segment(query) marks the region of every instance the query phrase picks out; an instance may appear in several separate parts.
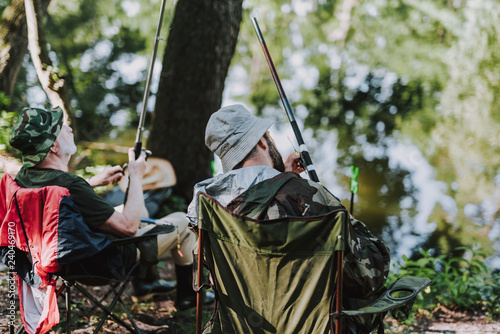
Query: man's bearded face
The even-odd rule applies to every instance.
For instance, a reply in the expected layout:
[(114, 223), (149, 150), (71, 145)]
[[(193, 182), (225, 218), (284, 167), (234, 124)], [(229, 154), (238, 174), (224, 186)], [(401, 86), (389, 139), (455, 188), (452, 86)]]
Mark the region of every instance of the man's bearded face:
[(283, 159), (276, 146), (273, 140), (268, 137), (267, 140), (269, 149), (269, 153), (272, 160), (273, 166), (275, 169), (281, 172), (285, 172), (285, 167), (283, 161)]

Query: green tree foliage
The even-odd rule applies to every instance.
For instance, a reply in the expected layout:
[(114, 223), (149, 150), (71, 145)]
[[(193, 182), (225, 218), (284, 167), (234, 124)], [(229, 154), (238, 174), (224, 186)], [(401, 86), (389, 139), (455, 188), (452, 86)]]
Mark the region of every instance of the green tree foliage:
[(51, 6), (46, 28), (51, 33), (48, 41), (58, 58), (60, 71), (65, 74), (65, 78), (69, 81), (76, 112), (79, 140), (95, 141), (107, 135), (111, 129), (110, 118), (118, 111), (122, 110), (127, 112), (134, 111), (136, 106), (142, 98), (141, 89), (142, 81), (126, 82), (121, 74), (113, 64), (126, 57), (141, 51), (145, 48), (144, 38), (137, 29), (132, 29), (120, 22), (126, 17), (119, 1), (102, 2), (98, 1), (85, 1), (69, 2), (55, 1)]
[[(158, 17), (159, 1), (148, 2), (144, 1), (133, 3), (129, 1), (116, 0), (103, 2), (94, 0), (68, 2), (55, 0), (49, 5), (47, 17), (44, 21), (44, 29), (56, 70), (69, 84), (72, 101), (76, 116), (76, 121), (73, 125), (77, 130), (77, 141), (93, 141), (104, 140), (111, 134), (117, 137), (116, 124), (136, 126), (138, 119), (138, 106), (142, 100), (146, 72), (157, 22), (150, 17)], [(38, 85), (36, 78), (26, 77), (30, 72), (23, 71), (17, 78), (16, 97), (20, 95), (22, 100), (26, 101), (26, 94), (34, 94), (29, 88)], [(167, 10), (166, 20), (169, 20), (171, 6)], [(29, 60), (24, 66), (30, 69)], [(122, 121), (112, 121), (118, 118)]]
[[(437, 228), (428, 247), (453, 247), (457, 241), (464, 244), (479, 242), (492, 254), (488, 234), (494, 223), (491, 214), (500, 204), (498, 189), (499, 162), (498, 141), (498, 88), (500, 77), (498, 66), (499, 17), (500, 5), (494, 1), (381, 0), (304, 2), (302, 7), (282, 2), (264, 3), (256, 0), (247, 2), (249, 15), (258, 14), (260, 25), (266, 27), (265, 37), (293, 109), (305, 111), (305, 127), (314, 128), (319, 138), (326, 131), (338, 134), (338, 168), (336, 174), (343, 184), (348, 184), (346, 169), (352, 163), (363, 166), (360, 176), (359, 218), (374, 224), (395, 227), (415, 218), (417, 206), (403, 207), (403, 201), (416, 203), (416, 192), (408, 171), (390, 164), (384, 156), (394, 142), (411, 142), (419, 148), (423, 156), (435, 169), (434, 177), (445, 185), (444, 193), (454, 200), (457, 210), (451, 213), (437, 205), (429, 217), (429, 223), (450, 225), (455, 235), (448, 234), (449, 229)], [(250, 101), (260, 112), (267, 107), (280, 108), (279, 98), (256, 40), (248, 24), (243, 26), (239, 48), (242, 59), (251, 59)], [(467, 209), (476, 212), (474, 217), (466, 214)], [(312, 76), (315, 83), (311, 86), (309, 80)], [(363, 187), (370, 193), (363, 195)], [(391, 210), (385, 203), (392, 203)], [(371, 150), (379, 153), (366, 154)]]
[[(500, 200), (498, 192), (498, 178), (500, 162), (498, 130), (500, 126), (496, 110), (500, 107), (496, 92), (500, 81), (500, 72), (495, 63), (499, 62), (498, 43), (500, 36), (499, 14), (500, 8), (497, 2), (492, 1), (462, 2), (444, 3), (440, 9), (435, 1), (418, 2), (407, 1), (420, 16), (429, 17), (434, 26), (444, 31), (443, 40), (448, 48), (439, 52), (433, 64), (438, 64), (445, 71), (445, 78), (439, 80), (442, 86), (439, 92), (439, 103), (433, 110), (432, 114), (419, 112), (403, 123), (401, 129), (420, 147), (433, 166), (437, 167), (437, 177), (449, 185), (448, 193), (454, 198), (460, 211), (453, 219), (454, 228), (461, 231), (459, 238), (467, 242), (480, 241), (485, 247), (489, 244), (485, 236), (487, 226), (490, 222), (486, 206), (500, 207)], [(479, 217), (473, 221), (462, 212), (467, 205), (474, 205), (478, 207)], [(417, 125), (433, 122), (432, 128)]]
[[(318, 143), (311, 151), (319, 150), (325, 133), (335, 133), (338, 140), (330, 144), (337, 155), (336, 177), (340, 185), (348, 185), (348, 165), (355, 164), (361, 167), (357, 217), (374, 226), (389, 239), (405, 224), (412, 227), (404, 233), (413, 233), (413, 223), (419, 212), (418, 199), (428, 195), (417, 193), (422, 184), (415, 184), (410, 168), (396, 165), (388, 155), (395, 143), (410, 143), (418, 148), (425, 161), (434, 167), (434, 177), (443, 187), (443, 193), (454, 201), (455, 211), (437, 204), (426, 219), (437, 227), (425, 247), (453, 249), (458, 243), (469, 244), (479, 241), (489, 254), (493, 252), (491, 241), (499, 243), (498, 222), (492, 214), (500, 205), (500, 157), (499, 114), (500, 56), (500, 4), (495, 0), (363, 0), (280, 1), (246, 0), (238, 41), (226, 84), (225, 95), (227, 99), (246, 103), (258, 113), (275, 119), (279, 126), (286, 123), (286, 117), (250, 20), (254, 16), (258, 19), (288, 98), (299, 119), (306, 128), (314, 129)], [(138, 77), (128, 78), (122, 69), (137, 70), (136, 58), (149, 59), (160, 1), (90, 0), (66, 1), (52, 0), (46, 20), (46, 34), (56, 65), (70, 83), (80, 140), (97, 141), (110, 137), (118, 144), (130, 145), (134, 136), (119, 136), (118, 121), (109, 121), (122, 118), (132, 132), (136, 125), (146, 74), (145, 61)], [(29, 63), (25, 61), (25, 67), (19, 75), (13, 105), (26, 100), (26, 92), (34, 80), (30, 76)], [(165, 27), (171, 21), (174, 4), (167, 3)], [(10, 1), (0, 1), (0, 13)]]
[(0, 92), (0, 151), (9, 151), (9, 153), (15, 154), (14, 150), (10, 147), (9, 143), (9, 139), (10, 133), (12, 128), (15, 123), (15, 113), (5, 111), (11, 102), (9, 98), (2, 92)]

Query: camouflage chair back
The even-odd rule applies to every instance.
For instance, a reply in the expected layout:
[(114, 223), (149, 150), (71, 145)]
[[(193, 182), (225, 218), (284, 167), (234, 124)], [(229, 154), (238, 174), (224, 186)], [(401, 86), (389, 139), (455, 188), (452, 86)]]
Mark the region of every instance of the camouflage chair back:
[[(298, 218), (284, 218), (273, 220), (261, 221), (233, 214), (208, 195), (200, 193), (198, 230), (199, 240), (198, 271), (196, 288), (198, 292), (197, 333), (202, 333), (201, 289), (213, 288), (216, 295), (216, 303), (211, 318), (204, 326), (203, 333), (351, 333), (349, 322), (372, 317), (378, 319), (378, 326), (388, 310), (395, 308), (406, 310), (418, 292), (431, 282), (419, 279), (408, 282), (397, 282), (372, 305), (353, 311), (342, 310), (342, 298), (343, 256), (346, 243), (345, 237), (349, 216), (345, 209), (336, 210), (322, 216)], [(411, 295), (400, 298), (392, 297), (395, 290), (411, 291)], [(206, 280), (203, 267), (207, 268), (211, 277)], [(343, 317), (351, 317), (350, 321), (344, 322)]]

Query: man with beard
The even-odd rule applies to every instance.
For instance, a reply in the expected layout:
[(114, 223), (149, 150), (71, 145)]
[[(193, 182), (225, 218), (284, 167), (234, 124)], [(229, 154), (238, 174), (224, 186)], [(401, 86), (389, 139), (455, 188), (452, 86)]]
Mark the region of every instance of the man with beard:
[(323, 214), (342, 206), (337, 198), (321, 185), (315, 182), (301, 178), (298, 173), (302, 172), (304, 168), (300, 163), (300, 153), (292, 153), (283, 159), (268, 131), (273, 122), (255, 117), (243, 105), (232, 105), (221, 109), (212, 115), (206, 127), (205, 141), (208, 148), (220, 158), (224, 173), (196, 184), (194, 191), (194, 197), (188, 209), (188, 218), (193, 224), (197, 225), (197, 209), (198, 193), (203, 192), (213, 197), (223, 205), (240, 214), (248, 214), (244, 208), (245, 200), (256, 191), (274, 192), (269, 197), (267, 202), (260, 204), (264, 208), (255, 219), (271, 219), (286, 216), (310, 216)]
[[(320, 184), (300, 177), (299, 173), (304, 170), (300, 162), (300, 154), (292, 153), (283, 160), (268, 132), (272, 122), (254, 117), (243, 105), (232, 105), (219, 110), (210, 117), (206, 127), (205, 142), (208, 148), (220, 158), (224, 173), (198, 183), (194, 186), (194, 197), (188, 208), (188, 218), (193, 226), (198, 224), (198, 194), (202, 192), (212, 197), (235, 214), (246, 216), (262, 221), (286, 217), (306, 217), (323, 215), (338, 209), (345, 209), (338, 198)], [(352, 218), (347, 227), (348, 243), (344, 258), (344, 307), (355, 309), (368, 304), (383, 292), (389, 269), (390, 258), (388, 249), (379, 239), (374, 236), (362, 222)], [(361, 333), (354, 323), (349, 323), (350, 333)], [(372, 323), (373, 319), (364, 319), (368, 323)]]

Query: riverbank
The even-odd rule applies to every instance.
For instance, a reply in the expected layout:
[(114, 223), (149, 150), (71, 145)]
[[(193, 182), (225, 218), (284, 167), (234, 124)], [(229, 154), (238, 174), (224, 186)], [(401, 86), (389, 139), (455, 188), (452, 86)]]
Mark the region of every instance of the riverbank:
[[(415, 321), (411, 326), (399, 324), (390, 317), (386, 317), (385, 323), (386, 333), (393, 334), (408, 334), (412, 333), (431, 334), (439, 333), (448, 334), (457, 334), (461, 333), (474, 334), (500, 334), (500, 318), (490, 319), (485, 315), (471, 314), (450, 310), (442, 306), (438, 307), (430, 312), (426, 311), (413, 310), (412, 316)], [(184, 312), (177, 312), (173, 300), (175, 300), (175, 292), (161, 296), (139, 303), (133, 303), (130, 297), (130, 291), (126, 291), (124, 301), (132, 312), (138, 323), (139, 328), (146, 334), (189, 334), (194, 333), (195, 309)], [(91, 333), (98, 320), (98, 316), (89, 313), (90, 308), (86, 303), (80, 302), (73, 318), (74, 329), (73, 333), (81, 334)], [(9, 325), (6, 312), (8, 305), (7, 291), (8, 287), (6, 269), (0, 271), (0, 333), (9, 333)], [(124, 334), (128, 332), (113, 321), (109, 320), (105, 323), (103, 332), (107, 333)], [(171, 264), (167, 261), (160, 268), (161, 275), (167, 279), (173, 279)], [(211, 313), (211, 306), (205, 306), (204, 311), (204, 317), (207, 321)], [(17, 330), (22, 324), (17, 310), (15, 323)], [(96, 295), (102, 294), (102, 289), (94, 286), (93, 290)], [(64, 331), (58, 326), (50, 333), (60, 333)], [(65, 304), (60, 297), (60, 309), (62, 310)], [(79, 295), (75, 293), (74, 300), (82, 300)], [(64, 317), (63, 311), (60, 317)], [(121, 317), (126, 318), (124, 313)]]

